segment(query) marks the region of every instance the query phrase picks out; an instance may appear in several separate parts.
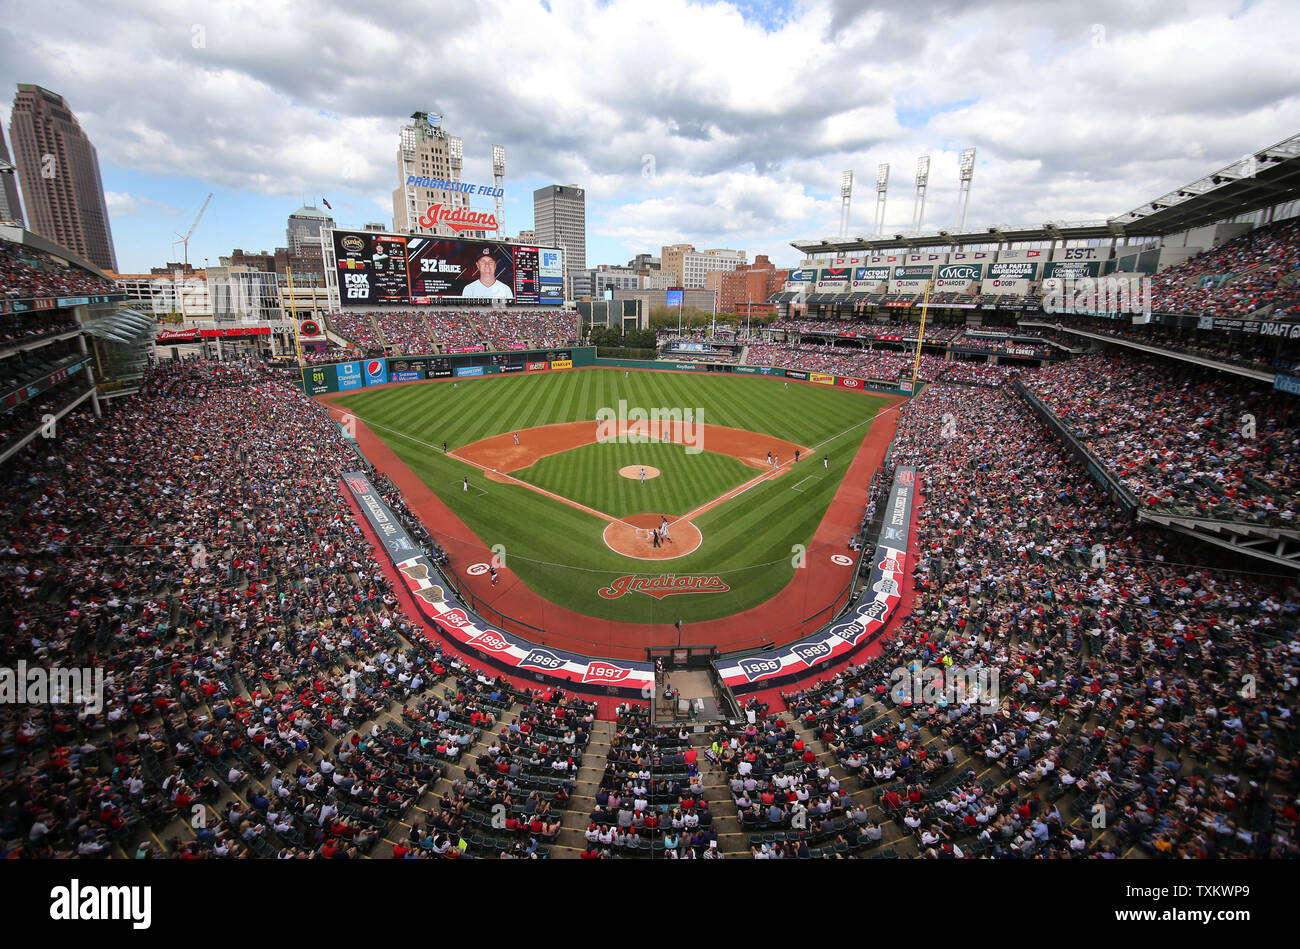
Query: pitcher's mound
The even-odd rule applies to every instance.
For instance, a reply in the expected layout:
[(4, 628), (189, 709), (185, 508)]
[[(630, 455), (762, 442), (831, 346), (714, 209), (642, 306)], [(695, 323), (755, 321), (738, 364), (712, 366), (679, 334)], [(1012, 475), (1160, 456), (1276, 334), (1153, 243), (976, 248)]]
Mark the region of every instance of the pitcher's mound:
[(660, 470), (651, 466), (645, 466), (634, 465), (622, 467), (619, 471), (619, 475), (625, 478), (640, 481), (640, 473), (644, 468), (646, 480), (660, 476)]
[(670, 540), (658, 548), (654, 547), (650, 532), (661, 524), (663, 518), (657, 514), (638, 514), (608, 524), (604, 531), (603, 538), (607, 546), (615, 552), (630, 558), (645, 560), (660, 560), (675, 559), (694, 552), (702, 544), (702, 534), (692, 522), (679, 521), (670, 525)]

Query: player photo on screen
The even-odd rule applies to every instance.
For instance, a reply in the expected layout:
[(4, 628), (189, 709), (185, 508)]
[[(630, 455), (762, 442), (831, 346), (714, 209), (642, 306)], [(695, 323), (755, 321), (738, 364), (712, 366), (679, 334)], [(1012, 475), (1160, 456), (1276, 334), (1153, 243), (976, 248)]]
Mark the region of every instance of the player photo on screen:
[(508, 247), (493, 243), (413, 238), (408, 243), (408, 272), (412, 298), (455, 297), (509, 301), (514, 299), (513, 280), (513, 261)]

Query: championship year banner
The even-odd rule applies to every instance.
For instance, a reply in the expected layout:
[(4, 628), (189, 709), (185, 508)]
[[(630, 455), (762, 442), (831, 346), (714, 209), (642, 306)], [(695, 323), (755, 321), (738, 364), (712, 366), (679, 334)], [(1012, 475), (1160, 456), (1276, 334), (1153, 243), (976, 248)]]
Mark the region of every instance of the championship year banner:
[(654, 689), (654, 669), (650, 663), (589, 657), (557, 648), (540, 646), (493, 626), (471, 612), (447, 587), (438, 582), (441, 578), (364, 473), (350, 472), (341, 477), (392, 561), (420, 612), (439, 630), (441, 636), (457, 650), (469, 654), (509, 674), (588, 695), (613, 696), (638, 699)]
[(829, 665), (845, 660), (882, 635), (900, 600), (908, 566), (907, 557), (917, 469), (910, 466), (898, 466), (889, 496), (873, 559), (871, 574), (862, 597), (846, 616), (813, 634), (787, 646), (713, 663), (718, 675), (737, 695), (775, 687), (802, 679)]

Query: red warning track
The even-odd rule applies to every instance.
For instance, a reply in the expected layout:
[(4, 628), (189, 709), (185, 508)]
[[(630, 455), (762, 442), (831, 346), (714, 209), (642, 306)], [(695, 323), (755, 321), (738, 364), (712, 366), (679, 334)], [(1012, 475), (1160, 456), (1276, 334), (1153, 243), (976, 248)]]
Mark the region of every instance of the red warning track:
[[(806, 569), (796, 570), (790, 582), (766, 602), (728, 617), (686, 624), (680, 632), (670, 623), (648, 624), (604, 620), (563, 607), (534, 593), (510, 572), (502, 570), (502, 582), (494, 589), (488, 576), (472, 577), (465, 574), (465, 566), (486, 559), (488, 548), (387, 445), (358, 418), (355, 437), (364, 455), (397, 485), (411, 510), (438, 536), (461, 583), (493, 609), (546, 632), (506, 624), (506, 628), (540, 644), (618, 659), (645, 659), (645, 648), (713, 644), (723, 651), (792, 640), (816, 630), (827, 621), (826, 613), (809, 617), (847, 587), (853, 567), (836, 565), (822, 552)], [(892, 399), (869, 427), (850, 466), (815, 533), (810, 551), (840, 545), (859, 528), (866, 488), (896, 432), (901, 397)], [(506, 460), (514, 448), (512, 432), (474, 443), (502, 451), (499, 461), (517, 470), (532, 463)], [(726, 451), (759, 468), (766, 468), (765, 447), (755, 453)], [(532, 435), (557, 426), (545, 426), (520, 432), (521, 448), (539, 451), (542, 444), (532, 445)], [(348, 414), (334, 403), (335, 393), (316, 397), (336, 419)], [(590, 431), (575, 447), (594, 441), (595, 422), (582, 424)], [(714, 426), (709, 426), (708, 449), (718, 450), (712, 442)], [(679, 520), (685, 521), (703, 512), (697, 509)], [(730, 492), (707, 506), (726, 501)], [(763, 437), (744, 432), (751, 440)], [(799, 465), (817, 463), (815, 457)], [(496, 623), (490, 611), (485, 618)]]

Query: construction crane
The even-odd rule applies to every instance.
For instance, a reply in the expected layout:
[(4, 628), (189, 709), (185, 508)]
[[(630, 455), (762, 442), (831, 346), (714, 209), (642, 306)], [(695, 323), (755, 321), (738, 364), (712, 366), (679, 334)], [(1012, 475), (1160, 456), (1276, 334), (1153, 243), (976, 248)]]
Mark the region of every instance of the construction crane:
[[(182, 236), (177, 232), (173, 233), (181, 240), (177, 241), (184, 244), (184, 259), (185, 271), (189, 271), (188, 260), (188, 244), (191, 237), (213, 196), (213, 193), (209, 193), (189, 230), (186, 235)], [(173, 247), (178, 242), (173, 242)]]

